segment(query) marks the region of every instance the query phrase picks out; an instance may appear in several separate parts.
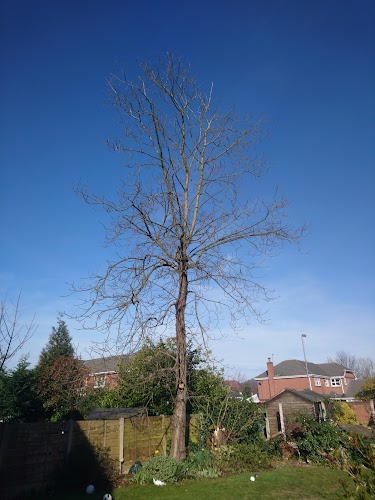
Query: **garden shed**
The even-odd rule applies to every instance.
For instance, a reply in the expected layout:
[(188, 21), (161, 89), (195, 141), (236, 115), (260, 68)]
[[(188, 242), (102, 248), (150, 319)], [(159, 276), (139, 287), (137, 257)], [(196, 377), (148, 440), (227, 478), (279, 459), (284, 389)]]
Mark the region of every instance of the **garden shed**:
[(288, 417), (300, 413), (308, 413), (316, 416), (317, 419), (324, 420), (326, 416), (326, 409), (324, 401), (327, 397), (309, 390), (304, 390), (300, 391), (292, 389), (286, 389), (264, 403), (266, 414), (266, 423), (267, 437), (269, 438), (281, 433), (285, 433), (285, 425)]

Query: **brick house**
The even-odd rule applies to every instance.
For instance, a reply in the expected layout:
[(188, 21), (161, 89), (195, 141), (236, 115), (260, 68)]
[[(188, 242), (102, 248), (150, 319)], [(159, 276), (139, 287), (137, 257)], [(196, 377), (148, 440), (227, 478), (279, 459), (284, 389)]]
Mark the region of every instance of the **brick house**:
[(318, 364), (307, 362), (307, 369), (304, 361), (296, 360), (286, 360), (274, 366), (270, 358), (268, 358), (267, 366), (267, 370), (255, 377), (258, 385), (258, 393), (261, 402), (267, 401), (286, 389), (293, 389), (299, 391), (310, 390), (318, 394), (329, 396), (342, 395), (346, 392), (349, 382), (357, 379), (354, 372), (337, 363), (328, 363)]
[(105, 387), (111, 389), (118, 385), (118, 374), (120, 365), (125, 364), (131, 355), (119, 355), (117, 356), (103, 357), (95, 359), (86, 360), (82, 362), (89, 372), (85, 383), (86, 387), (97, 389)]

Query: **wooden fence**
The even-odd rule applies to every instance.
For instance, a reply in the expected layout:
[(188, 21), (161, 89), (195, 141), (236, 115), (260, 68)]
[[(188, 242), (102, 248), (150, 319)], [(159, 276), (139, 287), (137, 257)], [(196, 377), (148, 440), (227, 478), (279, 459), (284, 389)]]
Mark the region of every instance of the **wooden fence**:
[[(21, 490), (36, 489), (48, 483), (56, 470), (63, 468), (71, 454), (87, 443), (92, 447), (98, 445), (108, 449), (109, 457), (114, 460), (119, 474), (126, 473), (136, 460), (143, 462), (157, 454), (165, 457), (172, 430), (171, 417), (167, 416), (122, 419), (114, 420), (73, 421), (57, 423), (44, 422), (19, 424), (11, 423), (0, 424), (0, 498), (4, 499)], [(191, 416), (189, 426), (189, 437), (193, 442), (197, 439), (200, 421), (199, 416)]]

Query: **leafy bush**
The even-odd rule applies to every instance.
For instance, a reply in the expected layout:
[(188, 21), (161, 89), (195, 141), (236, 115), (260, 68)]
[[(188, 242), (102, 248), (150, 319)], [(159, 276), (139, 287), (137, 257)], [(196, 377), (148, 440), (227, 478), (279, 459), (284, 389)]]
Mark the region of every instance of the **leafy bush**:
[(352, 424), (356, 423), (356, 416), (353, 410), (348, 403), (341, 401), (333, 401), (332, 413), (333, 421), (341, 425), (346, 424)]
[(341, 481), (342, 487), (342, 491), (341, 498), (353, 500), (373, 500), (375, 497), (375, 473), (374, 469), (371, 470), (365, 467), (356, 465), (352, 465), (346, 470), (353, 479), (353, 484), (346, 481)]
[(144, 483), (152, 483), (153, 479), (161, 480), (167, 483), (172, 483), (181, 480), (184, 476), (184, 464), (172, 457), (151, 457), (133, 476), (133, 481), (143, 484)]
[(211, 451), (207, 448), (203, 448), (195, 452), (190, 452), (187, 458), (183, 463), (184, 465), (185, 477), (192, 478), (206, 477), (207, 478), (215, 478), (220, 475), (220, 471), (214, 466), (213, 459), (213, 455)]
[(215, 451), (213, 460), (214, 466), (224, 474), (231, 473), (238, 473), (253, 470), (268, 469), (272, 468), (272, 457), (270, 452), (257, 444), (252, 444), (238, 443), (233, 445), (223, 446)]
[(341, 498), (359, 500), (370, 500), (375, 498), (375, 450), (370, 440), (357, 434), (354, 434), (349, 437), (349, 450), (348, 450), (350, 461), (344, 468), (353, 479), (352, 483), (341, 481), (343, 489)]
[(341, 432), (336, 426), (329, 422), (319, 422), (313, 416), (302, 414), (296, 416), (294, 425), (289, 422), (288, 438), (295, 442), (298, 448), (299, 453), (307, 460), (319, 463), (329, 463), (333, 465), (338, 465), (342, 462), (345, 448), (349, 445), (347, 435)]
[(204, 448), (213, 438), (213, 431), (218, 430), (223, 431), (223, 435), (227, 444), (238, 443), (252, 443), (257, 442), (260, 436), (263, 436), (264, 426), (264, 414), (257, 404), (248, 401), (244, 399), (238, 399), (232, 398), (227, 392), (226, 396), (219, 401), (201, 401), (200, 412), (202, 416), (200, 432), (198, 443)]
[(350, 460), (353, 465), (358, 465), (363, 466), (375, 472), (375, 449), (373, 444), (371, 440), (367, 438), (356, 433), (351, 433), (349, 436), (349, 442), (350, 446), (349, 448)]
[(279, 436), (274, 437), (267, 441), (265, 439), (259, 440), (259, 446), (267, 452), (271, 457), (276, 458), (282, 458), (282, 446), (285, 442), (284, 437), (281, 435), (277, 435)]

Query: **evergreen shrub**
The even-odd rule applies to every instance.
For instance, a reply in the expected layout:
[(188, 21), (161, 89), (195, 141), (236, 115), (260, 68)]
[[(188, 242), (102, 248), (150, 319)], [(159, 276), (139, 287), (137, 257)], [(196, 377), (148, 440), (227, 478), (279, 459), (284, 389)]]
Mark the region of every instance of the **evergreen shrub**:
[(184, 466), (183, 462), (179, 461), (172, 457), (167, 456), (165, 457), (151, 457), (133, 476), (133, 481), (141, 484), (148, 483), (152, 483), (153, 479), (160, 480), (167, 483), (172, 483), (177, 482), (184, 477)]
[(245, 472), (272, 469), (272, 455), (267, 449), (263, 448), (257, 444), (252, 444), (238, 443), (232, 445), (224, 446), (217, 448), (214, 453), (214, 466), (224, 474)]
[(190, 451), (188, 456), (184, 462), (185, 477), (190, 478), (201, 478), (199, 477), (214, 478), (219, 477), (220, 471), (214, 466), (213, 459), (213, 454), (211, 450), (207, 448), (203, 448), (194, 452)]

